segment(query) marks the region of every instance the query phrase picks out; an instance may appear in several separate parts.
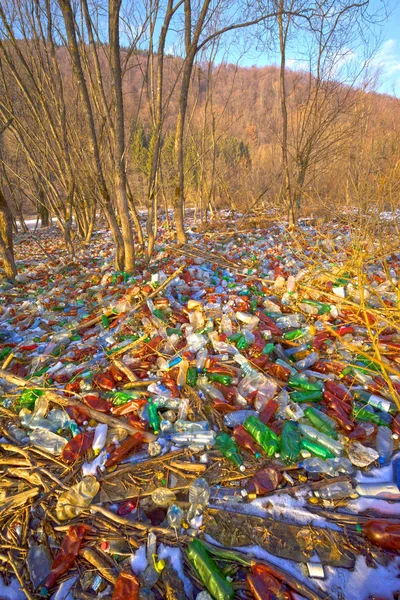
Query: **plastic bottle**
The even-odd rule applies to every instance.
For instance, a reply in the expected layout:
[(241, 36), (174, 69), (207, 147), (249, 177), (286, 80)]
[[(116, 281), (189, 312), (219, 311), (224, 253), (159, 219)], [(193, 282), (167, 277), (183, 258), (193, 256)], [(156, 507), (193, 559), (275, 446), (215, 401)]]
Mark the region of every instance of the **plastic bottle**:
[(159, 433), (160, 422), (160, 418), (158, 414), (158, 408), (151, 398), (150, 399), (149, 397), (147, 406), (148, 412), (149, 423), (153, 430), (155, 434)]
[(381, 425), (389, 427), (389, 423), (386, 422), (382, 417), (385, 413), (376, 413), (373, 408), (369, 405), (363, 406), (359, 404), (354, 403), (352, 409), (352, 415), (356, 420), (369, 422), (374, 423), (379, 426)]
[(310, 391), (306, 390), (304, 391), (295, 391), (291, 393), (290, 398), (292, 402), (301, 403), (318, 402), (322, 400), (322, 390), (314, 391)]
[(56, 456), (61, 454), (64, 448), (67, 443), (66, 439), (52, 432), (45, 429), (39, 429), (39, 428), (32, 431), (29, 435), (30, 443), (36, 446), (41, 448), (47, 452)]
[(126, 570), (119, 573), (118, 577), (115, 584), (111, 600), (139, 600), (139, 582), (136, 576), (132, 572), (131, 570)]
[(186, 384), (187, 374), (189, 366), (188, 360), (184, 359), (180, 362), (179, 366), (177, 378), (177, 384), (179, 389), (180, 389)]
[(34, 589), (41, 585), (48, 576), (51, 570), (52, 560), (48, 548), (42, 544), (35, 544), (31, 539), (29, 546), (29, 550), (26, 559), (26, 563), (31, 581)]
[(173, 504), (169, 506), (167, 513), (167, 517), (168, 525), (176, 530), (180, 528), (183, 520), (184, 514), (182, 510), (179, 506)]
[(384, 520), (371, 520), (364, 523), (359, 529), (371, 541), (377, 546), (383, 549), (398, 552), (400, 551), (400, 525), (396, 523), (391, 523)]
[(392, 456), (394, 447), (394, 443), (391, 430), (387, 427), (379, 426), (377, 432), (376, 440), (375, 442), (377, 451), (379, 455), (378, 462), (382, 465), (387, 464)]
[(186, 550), (187, 556), (190, 562), (193, 566), (203, 584), (207, 589), (215, 600), (233, 600), (235, 595), (234, 589), (232, 585), (226, 578), (212, 558), (208, 554), (203, 544), (199, 539), (196, 538), (188, 543)]
[(143, 574), (143, 582), (144, 586), (150, 588), (154, 586), (158, 580), (160, 575), (162, 571), (165, 567), (165, 560), (157, 560), (157, 540), (156, 536), (153, 532), (149, 532), (147, 540), (147, 547), (146, 552), (148, 564)]
[(208, 352), (206, 348), (202, 348), (197, 352), (196, 359), (196, 367), (198, 372), (202, 372), (203, 371), (205, 362), (208, 355)]
[(151, 494), (152, 501), (159, 506), (167, 506), (171, 504), (176, 501), (176, 496), (174, 492), (168, 488), (160, 487), (153, 490)]
[(122, 444), (121, 444), (116, 448), (113, 451), (107, 459), (105, 465), (108, 469), (119, 463), (124, 459), (136, 449), (141, 446), (144, 438), (144, 433), (138, 432), (127, 438)]
[(190, 523), (199, 513), (202, 514), (203, 510), (208, 504), (210, 496), (210, 488), (208, 482), (203, 478), (198, 478), (191, 483), (189, 487), (189, 499), (190, 507), (187, 514), (187, 521)]
[(394, 459), (392, 463), (393, 475), (393, 479), (396, 484), (400, 490), (400, 455), (397, 455)]
[(68, 572), (72, 566), (79, 551), (85, 535), (87, 534), (90, 528), (83, 524), (70, 526), (59, 550), (52, 564), (50, 573), (46, 579), (43, 586), (40, 590), (40, 595), (44, 597), (48, 595), (50, 590), (58, 579)]
[(252, 495), (261, 496), (277, 489), (283, 479), (281, 472), (272, 467), (268, 467), (259, 471), (250, 479), (248, 481), (246, 485), (246, 489), (249, 495), (249, 499), (252, 499)]
[(95, 457), (98, 456), (101, 451), (105, 446), (108, 428), (107, 424), (98, 423), (95, 430), (92, 444), (92, 448), (94, 452)]
[(255, 600), (272, 600), (276, 598), (291, 598), (287, 593), (286, 585), (282, 584), (277, 578), (272, 575), (269, 568), (262, 564), (253, 564), (250, 570), (247, 574), (246, 579), (247, 585), (252, 595)]
[(317, 352), (311, 352), (311, 353), (307, 355), (307, 357), (296, 362), (295, 363), (296, 368), (300, 370), (308, 369), (311, 366), (319, 359), (319, 356)]
[(329, 460), (324, 460), (318, 457), (313, 457), (305, 459), (303, 462), (302, 460), (301, 466), (307, 473), (314, 474), (322, 474), (329, 475), (333, 476), (334, 470), (332, 465), (331, 465)]
[(375, 449), (364, 446), (360, 442), (356, 441), (352, 441), (349, 445), (347, 449), (347, 454), (349, 459), (353, 465), (362, 468), (368, 466), (379, 458), (379, 454)]
[(210, 431), (189, 432), (175, 433), (171, 434), (170, 438), (173, 443), (180, 446), (188, 446), (192, 444), (203, 445), (215, 445), (215, 437), (216, 435), (214, 431), (210, 430)]
[(258, 419), (255, 417), (248, 417), (244, 423), (245, 429), (250, 433), (257, 443), (261, 446), (268, 456), (272, 456), (278, 451), (279, 447), (279, 440), (278, 436)]
[(296, 390), (303, 391), (311, 391), (320, 392), (322, 389), (322, 383), (320, 382), (312, 383), (308, 381), (305, 377), (298, 375), (289, 377), (288, 385), (292, 388)]
[(343, 452), (343, 448), (342, 444), (323, 433), (322, 433), (313, 427), (300, 423), (299, 427), (301, 434), (311, 441), (315, 442), (320, 445), (324, 447), (335, 455), (340, 456)]
[(374, 408), (384, 412), (388, 412), (397, 408), (392, 403), (385, 399), (365, 391), (361, 390), (354, 390), (354, 398), (358, 401), (364, 404), (368, 404)]
[(293, 421), (285, 421), (282, 430), (280, 440), (280, 453), (282, 460), (286, 463), (291, 464), (297, 461), (300, 453), (301, 445), (300, 447), (301, 439), (297, 423)]
[(301, 448), (314, 455), (323, 459), (333, 458), (335, 456), (333, 452), (318, 443), (304, 437), (301, 441)]
[(312, 407), (304, 408), (304, 413), (307, 418), (314, 427), (319, 431), (335, 439), (338, 437), (335, 428), (336, 424), (331, 418), (320, 411)]
[(253, 454), (257, 459), (260, 455), (254, 442), (251, 436), (241, 424), (234, 426), (232, 434), (233, 438), (239, 446), (243, 449), (247, 450)]
[(361, 483), (356, 486), (356, 491), (360, 496), (377, 498), (387, 500), (400, 500), (400, 492), (396, 483), (390, 483), (372, 482), (370, 483)]
[(93, 436), (93, 431), (85, 431), (75, 436), (65, 445), (61, 454), (61, 458), (65, 463), (69, 464), (75, 461), (76, 459), (84, 454), (92, 444)]
[(217, 448), (223, 455), (223, 456), (229, 460), (242, 471), (246, 470), (245, 469), (242, 458), (239, 452), (235, 442), (227, 433), (221, 432), (215, 437), (215, 444)]
[(107, 460), (108, 456), (107, 452), (104, 449), (91, 463), (87, 462), (83, 463), (82, 468), (82, 475), (85, 476), (89, 475), (96, 476), (98, 475), (98, 470), (103, 471), (105, 468), (105, 464)]
[(338, 482), (333, 482), (326, 485), (313, 492), (318, 497), (331, 500), (336, 499), (341, 499), (346, 498), (354, 494), (354, 489), (352, 484), (348, 481), (342, 481)]
[(233, 412), (229, 413), (224, 416), (224, 422), (226, 426), (232, 428), (236, 426), (236, 425), (240, 425), (244, 423), (244, 422), (249, 416), (253, 416), (258, 417), (258, 412), (251, 410), (240, 410)]
[(301, 314), (287, 314), (277, 318), (275, 322), (278, 327), (284, 330), (294, 328), (299, 328), (303, 322), (303, 318)]
[(74, 518), (80, 514), (84, 509), (89, 507), (93, 499), (100, 489), (100, 485), (94, 476), (86, 476), (77, 484), (71, 487), (68, 491), (64, 492), (59, 496), (56, 507), (56, 516), (61, 521)]

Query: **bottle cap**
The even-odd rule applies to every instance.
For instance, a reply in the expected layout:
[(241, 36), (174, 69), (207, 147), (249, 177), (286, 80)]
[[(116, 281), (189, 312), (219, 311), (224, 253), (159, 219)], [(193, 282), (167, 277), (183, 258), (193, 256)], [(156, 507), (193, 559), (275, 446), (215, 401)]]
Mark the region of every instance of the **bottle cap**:
[(103, 541), (100, 546), (101, 550), (106, 551), (109, 547), (109, 543), (107, 541)]

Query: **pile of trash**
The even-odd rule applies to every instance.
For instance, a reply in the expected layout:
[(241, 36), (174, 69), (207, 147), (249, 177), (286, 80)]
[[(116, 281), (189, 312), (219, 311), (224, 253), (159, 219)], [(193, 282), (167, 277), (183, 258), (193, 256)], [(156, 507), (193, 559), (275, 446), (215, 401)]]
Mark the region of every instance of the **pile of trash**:
[(245, 234), (232, 230), (205, 236), (192, 229), (188, 245), (178, 247), (166, 233), (149, 268), (143, 259), (135, 276), (113, 270), (110, 239), (102, 233), (71, 262), (66, 261), (57, 233), (45, 234), (40, 247), (21, 235), (18, 284), (0, 281), (0, 460), (2, 465), (0, 515), (2, 582), (0, 596), (18, 598), (81, 598), (203, 600), (290, 598), (394, 598), (400, 590), (398, 576), (400, 541), (400, 460), (397, 456), (400, 430), (400, 327), (398, 278), (400, 253), (390, 250), (377, 258), (376, 247), (353, 246), (350, 231), (341, 224), (317, 231), (307, 222), (293, 235), (279, 225)]

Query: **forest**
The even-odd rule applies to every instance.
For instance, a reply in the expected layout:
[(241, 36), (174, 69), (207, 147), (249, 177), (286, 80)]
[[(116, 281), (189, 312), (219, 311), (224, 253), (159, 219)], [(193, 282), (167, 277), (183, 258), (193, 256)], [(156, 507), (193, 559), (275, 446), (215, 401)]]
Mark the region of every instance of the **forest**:
[[(44, 226), (54, 217), (62, 231), (68, 252), (73, 255), (75, 237), (87, 244), (102, 219), (106, 221), (114, 241), (118, 267), (132, 273), (135, 265), (135, 243), (152, 255), (160, 218), (175, 230), (178, 242), (186, 241), (184, 213), (190, 206), (201, 224), (223, 207), (235, 213), (253, 209), (283, 213), (292, 227), (300, 216), (329, 214), (331, 203), (346, 210), (394, 209), (398, 191), (399, 99), (374, 92), (377, 73), (373, 52), (390, 7), (367, 2), (281, 0), (228, 2), (223, 0), (198, 2), (149, 0), (100, 3), (42, 0), (5, 0), (0, 9), (0, 129), (1, 251), (7, 274), (15, 275), (16, 269), (12, 254), (12, 230), (29, 215), (40, 215)], [(262, 52), (273, 66), (240, 66), (240, 58)], [(139, 213), (147, 215), (141, 224)]]

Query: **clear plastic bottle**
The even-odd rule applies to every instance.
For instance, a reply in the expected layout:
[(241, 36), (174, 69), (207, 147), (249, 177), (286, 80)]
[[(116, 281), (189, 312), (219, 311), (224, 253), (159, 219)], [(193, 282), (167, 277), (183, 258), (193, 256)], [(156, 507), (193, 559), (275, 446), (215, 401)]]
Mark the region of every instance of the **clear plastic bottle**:
[(329, 500), (346, 498), (354, 494), (354, 489), (352, 484), (348, 481), (342, 481), (338, 482), (333, 482), (326, 485), (320, 488), (313, 493), (320, 498)]
[(343, 447), (341, 443), (332, 439), (328, 436), (322, 433), (313, 427), (300, 423), (299, 427), (301, 434), (311, 441), (315, 442), (323, 446), (327, 449), (334, 454), (338, 456), (343, 453)]
[(160, 487), (152, 491), (151, 496), (154, 503), (159, 506), (167, 506), (171, 504), (176, 501), (176, 496), (174, 492), (168, 488)]
[(224, 416), (224, 422), (227, 427), (233, 428), (238, 425), (242, 425), (247, 418), (251, 416), (257, 417), (258, 413), (253, 410), (239, 410), (234, 412), (229, 413)]
[(36, 544), (31, 541), (29, 545), (29, 550), (26, 558), (26, 562), (31, 581), (34, 589), (38, 588), (42, 584), (49, 574), (51, 570), (52, 560), (49, 551), (45, 545), (41, 544)]
[(183, 520), (184, 514), (182, 509), (178, 506), (174, 504), (173, 504), (169, 506), (167, 513), (167, 517), (168, 525), (173, 528), (178, 530), (181, 526)]
[(189, 498), (190, 506), (187, 517), (189, 523), (199, 513), (201, 514), (203, 510), (208, 504), (210, 496), (210, 488), (208, 482), (203, 478), (198, 478), (191, 483), (189, 487)]
[(56, 455), (60, 455), (62, 451), (67, 443), (66, 439), (52, 432), (45, 429), (38, 429), (33, 430), (29, 435), (30, 443), (35, 446), (39, 447), (51, 454)]
[(157, 540), (156, 536), (153, 532), (149, 532), (147, 540), (147, 547), (146, 552), (148, 564), (143, 574), (143, 582), (144, 586), (150, 588), (154, 586), (158, 580), (160, 575), (162, 571), (165, 566), (165, 561), (157, 559)]
[(349, 445), (347, 449), (347, 454), (350, 461), (354, 466), (362, 468), (368, 466), (379, 458), (379, 454), (375, 449), (367, 447), (357, 441), (352, 441)]
[(171, 435), (171, 441), (175, 444), (179, 445), (188, 446), (192, 444), (203, 445), (213, 445), (215, 442), (215, 432), (210, 430), (211, 431), (204, 431), (193, 433), (181, 432), (183, 433), (175, 433)]
[(100, 489), (100, 485), (94, 476), (85, 476), (80, 483), (74, 485), (70, 489), (59, 496), (56, 507), (56, 516), (61, 521), (72, 519), (79, 515), (84, 509), (89, 507), (93, 499)]
[(395, 483), (383, 482), (372, 482), (370, 483), (361, 483), (356, 486), (356, 492), (361, 496), (365, 497), (369, 497), (387, 500), (400, 500), (400, 491), (398, 487)]
[(204, 368), (205, 362), (207, 358), (208, 354), (208, 352), (206, 348), (202, 348), (197, 352), (196, 359), (196, 367), (199, 372), (202, 372)]
[(383, 426), (378, 426), (378, 429), (376, 437), (376, 449), (379, 455), (378, 461), (381, 465), (388, 464), (393, 453), (394, 443), (391, 430), (387, 427)]
[(98, 423), (95, 430), (92, 444), (92, 448), (96, 457), (98, 456), (101, 451), (104, 447), (106, 442), (108, 428), (107, 424)]
[(300, 360), (295, 363), (296, 368), (302, 370), (307, 369), (319, 360), (319, 356), (317, 352), (312, 352), (305, 357), (305, 358)]

